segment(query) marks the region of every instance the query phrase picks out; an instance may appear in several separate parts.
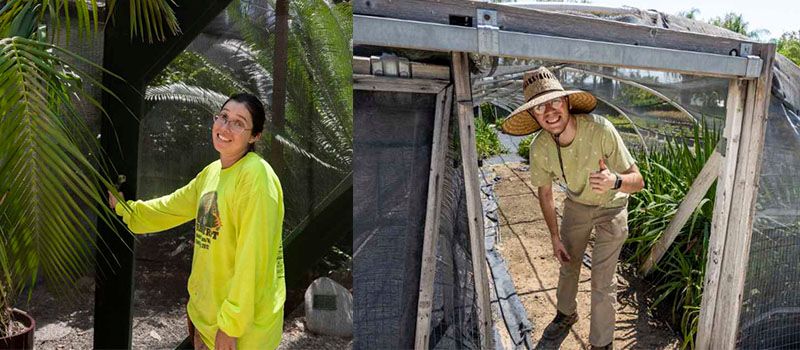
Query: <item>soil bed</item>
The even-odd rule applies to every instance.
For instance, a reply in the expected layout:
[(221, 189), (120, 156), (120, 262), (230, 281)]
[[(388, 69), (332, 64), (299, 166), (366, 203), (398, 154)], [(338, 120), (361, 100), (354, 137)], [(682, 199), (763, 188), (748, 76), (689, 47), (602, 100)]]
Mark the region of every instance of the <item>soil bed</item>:
[[(542, 342), (542, 332), (555, 315), (555, 311), (559, 264), (553, 255), (550, 237), (539, 206), (535, 188), (531, 186), (527, 169), (517, 162), (492, 166), (492, 169), (501, 180), (495, 186), (499, 207), (499, 218), (501, 241), (497, 246), (508, 263), (511, 276), (534, 328), (531, 338), (537, 349), (553, 349), (559, 347), (558, 342)], [(615, 349), (680, 349), (679, 335), (662, 322), (656, 320), (646, 311), (650, 300), (643, 291), (650, 289), (625, 269), (624, 263), (617, 270), (618, 298), (615, 338)], [(573, 327), (570, 333), (560, 344), (561, 349), (589, 349), (590, 295), (590, 270), (583, 265), (579, 281), (578, 304), (579, 320)], [(556, 210), (560, 222), (565, 193), (554, 186)], [(586, 252), (591, 256), (593, 237)]]

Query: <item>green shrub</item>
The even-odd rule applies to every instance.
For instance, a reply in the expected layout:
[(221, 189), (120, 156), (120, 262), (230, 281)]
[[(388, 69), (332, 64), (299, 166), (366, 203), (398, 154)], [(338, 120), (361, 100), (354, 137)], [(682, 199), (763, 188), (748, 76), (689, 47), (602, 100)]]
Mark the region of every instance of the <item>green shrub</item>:
[(530, 144), (532, 141), (534, 137), (535, 133), (525, 137), (521, 140), (520, 141), (518, 145), (517, 154), (525, 160), (525, 162), (528, 162), (530, 158), (529, 155), (530, 148)]
[(499, 138), (497, 134), (495, 125), (487, 122), (480, 118), (475, 118), (476, 142), (477, 150), (479, 159), (483, 159), (501, 154), (507, 152), (508, 150), (500, 144)]
[[(643, 153), (634, 152), (645, 182), (645, 189), (631, 196), (629, 204), (629, 234), (627, 251), (633, 251), (627, 260), (638, 266), (647, 258), (651, 249), (661, 237), (697, 175), (713, 152), (719, 138), (719, 131), (714, 127), (701, 130), (696, 125), (693, 132), (696, 143), (691, 147), (686, 139), (679, 141), (669, 140), (663, 145), (650, 150), (649, 160)], [(715, 192), (715, 185), (709, 189), (704, 198), (648, 279), (654, 282), (658, 295), (650, 307), (654, 308), (662, 303), (668, 303), (673, 323), (678, 325), (684, 339), (683, 348), (694, 349), (694, 338), (697, 330), (711, 223)]]

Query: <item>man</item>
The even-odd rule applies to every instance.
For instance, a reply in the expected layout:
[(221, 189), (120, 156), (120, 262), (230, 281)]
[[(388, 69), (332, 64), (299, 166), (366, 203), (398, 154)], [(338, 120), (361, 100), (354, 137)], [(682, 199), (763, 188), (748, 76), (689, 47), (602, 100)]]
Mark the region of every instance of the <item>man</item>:
[[(546, 327), (543, 337), (547, 339), (557, 339), (566, 335), (571, 327), (578, 320), (576, 297), (582, 258), (592, 229), (596, 232), (591, 274), (591, 320), (589, 341), (593, 349), (613, 349), (616, 292), (615, 269), (621, 248), (627, 236), (627, 204), (628, 194), (640, 191), (644, 186), (643, 178), (618, 133), (610, 122), (599, 116), (588, 114), (597, 106), (597, 99), (589, 93), (575, 90), (565, 91), (555, 76), (543, 66), (523, 76), (523, 89), (527, 102), (512, 113), (502, 126), (503, 132), (513, 135), (525, 135), (541, 130), (530, 144), (530, 171), (532, 184), (538, 187), (539, 203), (551, 236), (554, 255), (561, 264), (557, 292), (557, 311), (555, 319)], [(552, 191), (552, 182), (560, 182), (567, 190), (560, 230), (557, 224)]]

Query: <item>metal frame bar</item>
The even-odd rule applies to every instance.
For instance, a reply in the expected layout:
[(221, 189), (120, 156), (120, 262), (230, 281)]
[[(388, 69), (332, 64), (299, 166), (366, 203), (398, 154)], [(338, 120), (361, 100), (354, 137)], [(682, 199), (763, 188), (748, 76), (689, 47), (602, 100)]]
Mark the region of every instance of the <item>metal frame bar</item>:
[[(758, 56), (740, 57), (615, 43), (504, 31), (498, 31), (498, 46), (496, 56), (521, 57), (562, 62), (645, 69), (651, 69), (709, 76), (728, 77), (755, 78), (759, 76), (763, 62)], [(395, 47), (431, 51), (485, 53), (481, 50), (479, 29), (475, 28), (369, 16), (353, 15), (354, 44)]]

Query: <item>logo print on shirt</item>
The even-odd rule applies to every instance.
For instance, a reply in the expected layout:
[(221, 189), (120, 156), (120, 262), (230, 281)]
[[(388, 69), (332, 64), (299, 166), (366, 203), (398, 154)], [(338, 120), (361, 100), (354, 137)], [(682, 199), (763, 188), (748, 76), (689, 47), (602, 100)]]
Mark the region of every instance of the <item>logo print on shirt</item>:
[(222, 226), (217, 203), (217, 192), (208, 192), (202, 196), (199, 203), (195, 229), (195, 241), (201, 248), (208, 249), (211, 241), (216, 239)]

